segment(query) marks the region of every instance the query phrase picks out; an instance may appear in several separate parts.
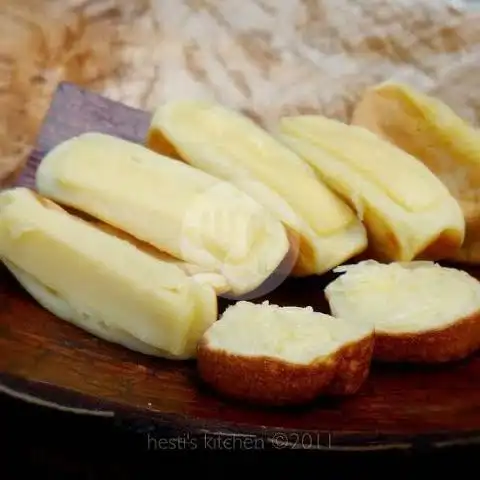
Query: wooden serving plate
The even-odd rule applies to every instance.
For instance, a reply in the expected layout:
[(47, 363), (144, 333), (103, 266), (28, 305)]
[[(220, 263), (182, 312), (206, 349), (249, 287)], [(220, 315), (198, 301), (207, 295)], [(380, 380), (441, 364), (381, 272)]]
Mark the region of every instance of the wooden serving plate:
[[(321, 400), (309, 408), (279, 409), (254, 408), (222, 399), (199, 382), (193, 362), (164, 361), (143, 356), (100, 340), (58, 319), (37, 305), (2, 266), (0, 270), (0, 381), (2, 389), (21, 397), (82, 412), (138, 420), (144, 424), (165, 426), (173, 439), (197, 448), (202, 440), (206, 448), (215, 448), (233, 440), (237, 448), (300, 448), (341, 450), (406, 448), (480, 442), (480, 354), (461, 362), (441, 367), (418, 367), (373, 365), (371, 374), (358, 395), (342, 400)], [(46, 152), (60, 142), (85, 131), (99, 131), (142, 143), (150, 121), (148, 114), (83, 90), (71, 84), (62, 83), (56, 93), (33, 152), (16, 184), (32, 187), (36, 166)], [(267, 297), (270, 301), (285, 305), (312, 306), (328, 312), (322, 291), (332, 276), (297, 280), (288, 280)]]

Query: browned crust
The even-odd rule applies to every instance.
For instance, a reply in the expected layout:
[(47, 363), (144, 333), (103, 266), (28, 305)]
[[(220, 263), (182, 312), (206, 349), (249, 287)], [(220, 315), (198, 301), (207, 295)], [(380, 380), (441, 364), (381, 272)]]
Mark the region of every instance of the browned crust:
[(366, 208), (364, 212), (364, 222), (367, 227), (369, 238), (369, 242), (366, 249), (363, 253), (366, 258), (374, 259), (382, 262), (399, 261), (407, 261), (415, 259), (420, 260), (428, 260), (433, 261), (448, 258), (457, 253), (461, 247), (463, 240), (463, 234), (459, 231), (455, 229), (448, 229), (442, 230), (433, 235), (423, 247), (419, 247), (414, 253), (414, 259), (408, 255), (406, 256), (396, 232), (391, 229), (384, 219), (379, 216), (375, 211)]
[(197, 367), (201, 378), (218, 392), (228, 397), (250, 403), (275, 406), (297, 405), (309, 403), (322, 395), (341, 396), (355, 394), (361, 387), (369, 374), (375, 339), (374, 332), (358, 341), (347, 344), (322, 361), (306, 365), (301, 365), (265, 357), (249, 357), (232, 354), (224, 350), (210, 348), (205, 338), (199, 343), (197, 355)]
[[(60, 204), (34, 191), (29, 189), (38, 202), (47, 209), (60, 212), (70, 217), (74, 221), (84, 223), (104, 232), (124, 240), (127, 240), (134, 244), (137, 248), (143, 247), (143, 243), (136, 240), (128, 234), (114, 227), (104, 223), (78, 210)], [(148, 250), (149, 254), (153, 252), (153, 246), (152, 251)]]
[[(429, 158), (430, 145), (435, 143), (435, 138), (426, 141), (423, 137), (424, 133), (418, 133), (416, 119), (420, 114), (416, 105), (406, 102), (401, 98), (395, 96), (396, 86), (385, 85), (368, 89), (355, 107), (351, 119), (351, 124), (365, 128), (379, 137), (415, 157), (424, 164), (442, 181), (442, 175), (437, 175), (434, 158)], [(465, 246), (464, 235), (456, 229), (446, 229), (437, 234), (416, 257), (420, 259), (436, 260), (456, 257)], [(467, 234), (470, 229), (470, 222), (467, 217)], [(466, 214), (465, 208), (460, 201), (463, 213)], [(447, 155), (451, 154), (448, 149), (444, 152)], [(456, 161), (452, 160), (452, 168)], [(432, 155), (435, 157), (435, 150)]]
[(275, 406), (298, 405), (311, 402), (326, 391), (336, 373), (340, 358), (337, 353), (317, 363), (308, 365), (300, 365), (265, 357), (249, 357), (232, 354), (224, 350), (212, 349), (204, 339), (199, 342), (197, 354), (197, 367), (200, 377), (208, 384), (218, 392), (228, 397), (245, 402), (263, 405)]
[(440, 232), (417, 256), (417, 260), (442, 260), (456, 255), (460, 251), (464, 238), (460, 231), (453, 229), (447, 229)]
[(68, 212), (58, 204), (50, 199), (36, 192), (31, 189), (27, 189), (38, 202), (39, 203), (47, 209), (54, 210), (61, 212), (62, 212), (68, 215)]
[(180, 161), (184, 161), (181, 155), (172, 143), (164, 134), (158, 127), (151, 125), (148, 131), (146, 140), (145, 144), (148, 148), (157, 153)]
[(396, 335), (379, 332), (375, 334), (374, 360), (385, 362), (434, 363), (442, 363), (464, 359), (480, 349), (480, 311), (459, 320), (446, 328), (433, 330), (419, 334), (413, 333)]
[(375, 340), (374, 332), (358, 341), (345, 345), (338, 353), (340, 359), (337, 367), (337, 371), (336, 375), (328, 388), (328, 393), (332, 395), (352, 395), (358, 392), (369, 375), (374, 348)]

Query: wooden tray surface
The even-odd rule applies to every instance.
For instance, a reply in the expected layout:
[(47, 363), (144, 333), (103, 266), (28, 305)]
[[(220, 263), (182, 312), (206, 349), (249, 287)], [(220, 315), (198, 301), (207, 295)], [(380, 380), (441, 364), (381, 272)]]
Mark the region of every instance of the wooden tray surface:
[[(165, 425), (179, 434), (232, 436), (236, 438), (257, 439), (260, 445), (282, 448), (354, 449), (409, 448), (418, 445), (441, 446), (458, 443), (480, 442), (480, 354), (465, 361), (441, 367), (418, 367), (373, 365), (370, 377), (356, 396), (342, 400), (320, 400), (314, 407), (289, 409), (254, 408), (222, 399), (198, 381), (194, 363), (164, 361), (137, 354), (100, 340), (56, 318), (36, 304), (5, 269), (0, 267), (0, 382), (14, 394), (70, 407), (87, 409), (91, 413), (139, 419), (147, 424)], [(133, 141), (142, 142), (147, 131), (150, 115), (84, 90), (72, 84), (62, 82), (57, 90), (35, 147), (16, 184), (32, 187), (35, 170), (45, 153), (60, 142), (83, 132), (98, 131), (112, 134)], [(333, 277), (326, 277), (288, 280), (265, 298), (283, 305), (313, 306), (328, 311), (321, 290)]]

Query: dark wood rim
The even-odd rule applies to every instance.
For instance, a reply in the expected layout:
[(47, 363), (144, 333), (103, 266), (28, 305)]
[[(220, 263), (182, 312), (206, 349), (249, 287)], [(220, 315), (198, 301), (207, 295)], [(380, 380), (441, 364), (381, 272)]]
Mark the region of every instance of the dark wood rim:
[(265, 428), (228, 422), (205, 420), (177, 414), (170, 414), (153, 411), (148, 415), (127, 405), (108, 400), (101, 400), (47, 383), (30, 381), (17, 376), (0, 373), (0, 384), (17, 393), (19, 397), (31, 397), (31, 401), (38, 400), (40, 404), (51, 404), (51, 408), (59, 408), (85, 414), (114, 417), (128, 425), (134, 426), (136, 433), (161, 431), (161, 438), (172, 438), (187, 435), (191, 438), (224, 437), (255, 439), (267, 449), (279, 450), (298, 449), (337, 451), (375, 451), (433, 449), (460, 446), (480, 445), (480, 431), (451, 433), (451, 431), (409, 435), (405, 434), (379, 434), (366, 431), (338, 432), (334, 433), (320, 430), (300, 430), (269, 427)]

